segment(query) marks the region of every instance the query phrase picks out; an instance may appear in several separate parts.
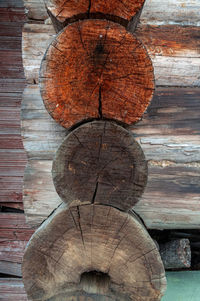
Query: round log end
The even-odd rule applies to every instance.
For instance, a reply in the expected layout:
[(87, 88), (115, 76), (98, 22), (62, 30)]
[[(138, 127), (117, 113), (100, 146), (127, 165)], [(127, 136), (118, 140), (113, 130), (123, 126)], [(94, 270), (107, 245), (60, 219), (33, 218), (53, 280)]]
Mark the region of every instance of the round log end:
[(115, 23), (105, 20), (84, 20), (68, 25), (53, 41), (49, 47), (42, 61), (40, 76), (41, 95), (47, 110), (53, 118), (63, 126), (67, 128), (72, 126), (76, 123), (89, 119), (114, 119), (127, 124), (131, 124), (137, 122), (142, 116), (149, 104), (152, 98), (154, 89), (154, 74), (151, 60), (141, 42), (132, 34), (123, 27)]
[(45, 0), (47, 8), (52, 14), (55, 17), (61, 22), (63, 22), (67, 19), (71, 18), (75, 16), (85, 15), (85, 16), (89, 17), (95, 14), (99, 14), (100, 13), (105, 16), (115, 16), (129, 21), (142, 7), (144, 3), (144, 0), (137, 0), (133, 1), (127, 0), (111, 0), (107, 1), (97, 0), (83, 0), (79, 1), (75, 0)]
[(83, 205), (83, 206), (68, 208), (65, 207), (61, 208), (45, 221), (32, 237), (25, 252), (22, 269), (24, 285), (27, 293), (30, 300), (55, 301), (79, 300), (80, 295), (84, 300), (143, 301), (153, 301), (160, 300), (164, 292), (166, 285), (165, 273), (159, 253), (153, 241), (139, 221), (129, 214), (120, 211), (109, 206), (95, 205)]
[(52, 173), (54, 184), (57, 192), (64, 202), (70, 204), (93, 203), (110, 205), (125, 211), (133, 207), (138, 201), (143, 192), (147, 182), (148, 171), (147, 167), (147, 163), (140, 145), (136, 142), (131, 133), (115, 123), (107, 121), (94, 121), (85, 124), (72, 131), (65, 139), (57, 151), (53, 164)]

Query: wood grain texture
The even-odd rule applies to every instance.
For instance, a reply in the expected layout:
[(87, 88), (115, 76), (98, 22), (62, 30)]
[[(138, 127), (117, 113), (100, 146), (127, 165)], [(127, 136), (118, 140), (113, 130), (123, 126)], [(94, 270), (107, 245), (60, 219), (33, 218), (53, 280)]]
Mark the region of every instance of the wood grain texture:
[[(199, 98), (200, 92), (198, 88), (186, 88), (182, 89), (178, 88), (158, 88), (156, 92), (151, 104), (144, 116), (143, 120), (131, 128), (135, 139), (142, 146), (145, 156), (149, 162), (149, 180), (145, 191), (141, 200), (134, 209), (143, 219), (148, 228), (166, 229), (175, 228), (199, 228), (200, 205), (199, 198), (200, 191), (199, 184), (199, 168), (200, 155), (199, 136), (200, 131), (199, 120), (199, 104)], [(25, 95), (23, 103), (22, 121), (23, 127), (24, 144), (30, 160), (28, 169), (25, 173), (25, 180), (24, 184), (26, 192), (24, 196), (24, 203), (27, 220), (31, 225), (38, 225), (59, 205), (60, 200), (53, 186), (51, 172), (52, 160), (57, 149), (68, 132), (54, 122), (48, 115), (45, 109), (37, 86), (28, 86), (25, 91)]]
[[(118, 210), (109, 206), (95, 205), (83, 205), (76, 207), (72, 207), (69, 209), (65, 206), (59, 208), (36, 232), (31, 239), (25, 253), (22, 267), (24, 284), (28, 295), (32, 300), (58, 300), (55, 295), (70, 293), (83, 290), (79, 285), (81, 276), (84, 272), (93, 271), (98, 271), (107, 274), (110, 278), (107, 295), (118, 296), (116, 300), (137, 300), (159, 300), (164, 292), (166, 283), (164, 269), (157, 249), (153, 241), (136, 217)], [(40, 273), (41, 268), (43, 272)]]
[(62, 22), (69, 18), (74, 16), (83, 14), (88, 18), (92, 18), (93, 14), (100, 13), (106, 17), (109, 16), (115, 16), (122, 19), (129, 20), (136, 14), (137, 14), (142, 7), (145, 1), (141, 0), (132, 1), (124, 0), (120, 1), (120, 0), (105, 1), (103, 2), (99, 0), (90, 0), (92, 1), (87, 0), (77, 1), (73, 0), (69, 1), (63, 0), (45, 0), (46, 6), (49, 10), (58, 20)]
[[(163, 4), (163, 1), (159, 0), (146, 0), (144, 5), (142, 14), (140, 20), (141, 24), (162, 25), (167, 25), (171, 24), (185, 26), (185, 25), (194, 26), (199, 26), (200, 14), (200, 4), (198, 0), (166, 0)], [(24, 0), (25, 7), (27, 7), (32, 18), (36, 20), (41, 18), (45, 19), (49, 17), (48, 16), (42, 0)]]
[(28, 301), (22, 280), (21, 279), (11, 278), (1, 278), (0, 281), (0, 295), (1, 301), (14, 301), (12, 300), (19, 301)]
[(41, 94), (46, 108), (52, 117), (63, 126), (67, 128), (83, 120), (94, 118), (102, 118), (115, 119), (127, 124), (131, 124), (139, 120), (143, 114), (152, 98), (154, 87), (154, 77), (152, 64), (146, 51), (143, 46), (134, 35), (131, 34), (118, 24), (104, 20), (84, 20), (68, 25), (53, 41), (49, 47), (42, 61), (40, 75)]
[(199, 26), (200, 24), (199, 19), (200, 21), (200, 4), (198, 0), (168, 0), (164, 1), (158, 0), (146, 0), (141, 18), (141, 23), (145, 24), (160, 25), (164, 25), (171, 24), (185, 26)]
[(26, 14), (29, 19), (34, 20), (40, 21), (45, 20), (49, 17), (48, 16), (45, 5), (44, 0), (23, 0)]
[(53, 162), (52, 171), (52, 176), (56, 190), (62, 200), (69, 204), (87, 204), (89, 203), (109, 205), (126, 211), (131, 208), (137, 203), (143, 192), (147, 182), (147, 173), (148, 175), (147, 164), (143, 152), (139, 145), (134, 139), (131, 133), (115, 123), (107, 121), (94, 121), (85, 124), (72, 131), (62, 143), (57, 151)]
[[(176, 25), (164, 26), (141, 26), (137, 29), (137, 37), (142, 40), (152, 60), (154, 69), (156, 86), (176, 86), (185, 87), (192, 86), (199, 86), (199, 69), (200, 63), (199, 50), (199, 27), (184, 27)], [(38, 82), (39, 69), (42, 57), (45, 52), (49, 42), (52, 41), (52, 37), (55, 33), (52, 25), (45, 25), (41, 24), (39, 28), (37, 24), (26, 24), (23, 34), (23, 60), (26, 77), (29, 83)]]
[[(200, 114), (200, 101), (199, 103), (200, 92), (200, 88), (156, 88), (154, 97), (149, 107), (142, 120), (138, 123), (130, 128), (135, 138), (141, 145), (147, 160), (164, 161), (169, 161), (181, 163), (200, 162), (199, 142), (200, 126), (199, 122)], [(23, 142), (29, 159), (47, 159), (52, 160), (58, 147), (69, 132), (54, 121), (45, 110), (40, 94), (38, 85), (28, 85), (24, 92), (22, 107), (22, 132)]]
[(40, 66), (42, 58), (49, 44), (53, 39), (54, 35), (55, 37), (55, 32), (52, 25), (36, 24), (30, 24), (26, 23), (24, 26), (22, 34), (22, 54), (24, 70), (25, 76), (28, 83), (38, 83), (39, 71)]
[(0, 205), (8, 207), (15, 207), (22, 208), (22, 184), (24, 167), (26, 163), (26, 158), (20, 134), (20, 107), (22, 94), (25, 84), (21, 54), (21, 35), (22, 27), (26, 18), (24, 14), (23, 3), (20, 1), (1, 1), (0, 6), (0, 59), (1, 63), (0, 70), (0, 148)]
[(0, 218), (0, 272), (1, 274), (17, 276), (21, 276), (21, 265), (24, 252), (26, 245), (34, 231), (26, 224), (25, 219), (25, 215), (17, 213), (2, 213), (1, 211)]

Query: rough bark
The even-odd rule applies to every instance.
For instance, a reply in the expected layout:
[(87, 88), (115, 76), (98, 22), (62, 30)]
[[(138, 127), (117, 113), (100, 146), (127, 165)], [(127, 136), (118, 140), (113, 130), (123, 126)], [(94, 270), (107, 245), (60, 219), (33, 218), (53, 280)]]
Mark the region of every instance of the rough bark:
[(59, 295), (73, 296), (73, 293), (85, 293), (89, 296), (91, 292), (87, 280), (83, 282), (83, 274), (86, 272), (100, 272), (106, 274), (107, 279), (106, 297), (111, 297), (111, 300), (159, 300), (164, 292), (166, 283), (164, 269), (157, 249), (153, 241), (137, 218), (109, 206), (97, 205), (83, 205), (78, 207), (73, 207), (69, 209), (66, 207), (61, 207), (47, 220), (41, 226), (33, 236), (29, 243), (24, 256), (23, 267), (23, 278), (28, 297), (32, 300), (63, 300), (56, 297)]
[(94, 121), (83, 125), (71, 132), (62, 143), (57, 152), (53, 164), (52, 173), (55, 187), (59, 195), (65, 202), (74, 204), (87, 203), (95, 203), (111, 205), (122, 210), (127, 210), (133, 207), (138, 201), (144, 190), (147, 180), (147, 164), (142, 150), (131, 134), (120, 126), (112, 122), (106, 121)]
[(160, 244), (160, 252), (162, 260), (166, 270), (173, 269), (179, 269), (190, 268), (191, 264), (191, 254), (190, 243), (189, 239), (178, 239), (162, 244)]
[(154, 77), (152, 63), (145, 49), (136, 37), (117, 24), (106, 20), (84, 20), (67, 26), (53, 41), (47, 51), (42, 61), (40, 77), (41, 88), (41, 92), (46, 108), (52, 117), (58, 122), (65, 127), (69, 127), (85, 119), (100, 118), (116, 119), (124, 123), (131, 124), (139, 120), (149, 104), (153, 95), (154, 87)]

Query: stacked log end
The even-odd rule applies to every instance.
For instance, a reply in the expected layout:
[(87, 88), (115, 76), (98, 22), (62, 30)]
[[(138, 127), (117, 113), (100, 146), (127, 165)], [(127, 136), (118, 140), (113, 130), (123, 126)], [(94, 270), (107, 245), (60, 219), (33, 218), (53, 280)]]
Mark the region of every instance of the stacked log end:
[(55, 18), (62, 23), (68, 19), (75, 18), (85, 18), (103, 17), (107, 19), (112, 19), (122, 23), (126, 25), (126, 21), (130, 21), (141, 9), (145, 1), (143, 0), (130, 1), (126, 0), (111, 0), (113, 1), (89, 0), (77, 1), (73, 0), (69, 1), (63, 0), (45, 0), (46, 5), (47, 9), (51, 14)]
[(52, 172), (55, 187), (62, 200), (68, 203), (74, 204), (89, 203), (106, 204), (126, 211), (133, 207), (137, 202), (142, 194), (146, 185), (147, 179), (147, 163), (141, 148), (129, 131), (114, 123), (106, 121), (95, 121), (82, 125), (68, 135), (59, 148), (56, 154), (53, 165)]
[(132, 124), (140, 119), (148, 106), (152, 98), (154, 90), (154, 75), (151, 60), (141, 42), (132, 34), (120, 25), (106, 20), (84, 20), (68, 25), (54, 40), (49, 47), (42, 62), (40, 75), (41, 93), (47, 110), (53, 118), (63, 126), (67, 128), (81, 121), (94, 118), (100, 118), (114, 119), (126, 124)]
[(73, 22), (63, 29), (55, 38), (48, 48), (41, 64), (40, 81), (41, 93), (45, 107), (54, 120), (66, 128), (71, 128), (70, 132), (57, 151), (53, 164), (52, 173), (54, 184), (59, 195), (66, 204), (62, 204), (41, 226), (32, 237), (25, 252), (23, 264), (23, 278), (28, 297), (33, 301), (81, 300), (150, 301), (160, 300), (165, 290), (166, 284), (164, 268), (157, 247), (136, 215), (127, 211), (137, 203), (144, 190), (148, 177), (147, 164), (142, 149), (129, 132), (119, 125), (130, 125), (140, 120), (152, 98), (154, 90), (154, 74), (151, 60), (141, 42), (123, 26), (116, 24), (117, 20), (126, 20), (126, 24), (141, 11), (144, 1), (116, 1), (104, 2), (98, 1), (46, 1), (47, 8), (54, 21), (56, 26), (75, 15), (89, 18), (102, 17), (98, 19), (91, 19)]
[[(110, 206), (98, 205), (85, 205), (69, 208), (65, 205), (57, 210), (36, 232), (33, 236), (31, 240), (24, 256), (23, 269), (24, 282), (28, 295), (31, 300), (71, 300), (73, 295), (75, 301), (77, 296), (87, 296), (88, 300), (132, 300), (159, 300), (165, 288), (165, 275), (163, 266), (157, 249), (153, 241), (144, 228), (137, 219), (129, 214), (120, 211)], [(99, 286), (95, 283), (95, 279), (99, 279)], [(88, 272), (92, 272), (92, 286), (91, 283), (91, 273), (87, 274)], [(96, 272), (101, 276), (94, 276)], [(96, 299), (98, 294), (100, 299)]]

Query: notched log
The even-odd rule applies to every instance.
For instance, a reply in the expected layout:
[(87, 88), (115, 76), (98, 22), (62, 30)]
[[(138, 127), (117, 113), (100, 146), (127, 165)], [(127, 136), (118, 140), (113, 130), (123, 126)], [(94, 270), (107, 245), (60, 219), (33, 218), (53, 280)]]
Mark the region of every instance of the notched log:
[(75, 0), (68, 1), (64, 0), (60, 1), (56, 0), (45, 0), (46, 6), (47, 11), (57, 32), (64, 28), (66, 25), (78, 20), (85, 19), (105, 19), (113, 21), (125, 26), (127, 26), (129, 21), (133, 20), (136, 15), (137, 22), (142, 9), (145, 0), (130, 1), (128, 0), (113, 0), (111, 1), (91, 0), (73, 1)]

